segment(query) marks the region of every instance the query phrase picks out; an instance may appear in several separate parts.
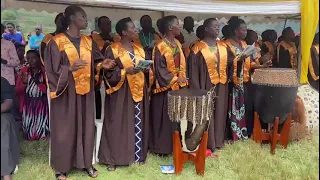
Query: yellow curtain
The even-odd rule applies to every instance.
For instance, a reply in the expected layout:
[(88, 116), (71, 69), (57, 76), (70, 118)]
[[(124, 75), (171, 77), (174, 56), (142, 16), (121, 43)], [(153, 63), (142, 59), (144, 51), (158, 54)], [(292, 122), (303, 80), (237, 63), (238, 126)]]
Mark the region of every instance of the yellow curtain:
[(303, 84), (308, 83), (308, 77), (307, 79), (308, 71), (308, 63), (310, 56), (310, 51), (319, 20), (319, 0), (301, 0), (301, 53), (302, 55), (301, 66), (300, 83)]

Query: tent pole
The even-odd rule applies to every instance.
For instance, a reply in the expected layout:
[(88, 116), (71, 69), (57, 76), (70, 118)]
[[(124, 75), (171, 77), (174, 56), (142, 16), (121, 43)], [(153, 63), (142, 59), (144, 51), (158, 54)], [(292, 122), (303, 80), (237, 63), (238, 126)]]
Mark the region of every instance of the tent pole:
[(287, 22), (288, 18), (286, 17), (283, 29), (285, 29)]

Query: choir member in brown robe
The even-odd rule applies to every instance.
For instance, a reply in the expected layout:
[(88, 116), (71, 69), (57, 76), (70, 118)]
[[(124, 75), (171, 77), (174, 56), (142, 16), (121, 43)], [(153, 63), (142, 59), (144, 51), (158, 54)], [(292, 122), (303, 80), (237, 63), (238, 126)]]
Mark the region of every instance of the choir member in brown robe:
[(50, 114), (51, 146), (51, 166), (56, 172), (57, 179), (66, 179), (66, 175), (72, 168), (77, 168), (86, 170), (90, 177), (97, 177), (98, 173), (92, 165), (92, 161), (94, 145), (95, 126), (94, 107), (94, 78), (93, 74), (94, 70), (94, 63), (101, 61), (103, 68), (111, 68), (116, 64), (111, 60), (104, 60), (103, 56), (100, 52), (95, 42), (89, 37), (81, 34), (80, 31), (87, 28), (87, 17), (85, 11), (81, 8), (77, 6), (68, 6), (65, 10), (64, 24), (68, 25), (69, 29), (67, 32), (58, 34), (54, 36), (47, 46), (44, 54), (46, 74), (47, 74), (51, 100)]
[(311, 48), (311, 56), (309, 62), (309, 67), (308, 80), (311, 86), (317, 90), (319, 91), (319, 32), (315, 35), (314, 39), (313, 44)]
[[(103, 54), (108, 46), (114, 42), (114, 38), (111, 35), (111, 22), (109, 18), (105, 16), (100, 16), (102, 17), (99, 17), (97, 22), (101, 33), (96, 33), (91, 35), (91, 38), (95, 41), (99, 48), (102, 53)], [(102, 72), (100, 66), (97, 67), (97, 72), (95, 72), (95, 103), (96, 115), (96, 119), (101, 119), (101, 111), (102, 105), (101, 106), (102, 101), (104, 104), (104, 100), (101, 99), (101, 91), (100, 93)]]
[(275, 30), (270, 29), (263, 32), (261, 36), (262, 36), (262, 41), (261, 50), (260, 52), (262, 56), (269, 53), (272, 58), (272, 62), (273, 66), (276, 66), (276, 55), (275, 57), (276, 52), (276, 48), (275, 43), (277, 39), (277, 34)]
[(161, 21), (160, 28), (160, 32), (164, 35), (164, 39), (157, 43), (154, 49), (153, 55), (154, 67), (154, 78), (150, 77), (155, 81), (152, 88), (151, 105), (151, 125), (149, 150), (154, 153), (164, 155), (172, 153), (172, 136), (173, 136), (171, 123), (168, 114), (168, 104), (167, 95), (169, 91), (175, 91), (187, 85), (186, 74), (186, 68), (185, 57), (184, 57), (181, 44), (175, 37), (180, 35), (181, 31), (181, 26), (176, 16), (166, 16)]
[(53, 37), (57, 34), (59, 34), (65, 31), (66, 31), (67, 27), (65, 25), (64, 26), (62, 22), (64, 18), (64, 17), (63, 13), (59, 13), (55, 18), (56, 30), (55, 32), (47, 34), (43, 39), (41, 43), (39, 52), (40, 54), (40, 58), (42, 62), (43, 65), (44, 63), (44, 55), (45, 49), (47, 45), (52, 38)]
[(228, 24), (224, 26), (221, 31), (222, 31), (223, 36), (221, 40), (223, 40), (224, 41), (229, 39), (232, 38), (233, 34), (232, 36), (233, 33), (231, 29), (230, 24), (229, 26)]
[(215, 101), (215, 106), (211, 122), (210, 121), (209, 131), (208, 148), (215, 152), (215, 148), (222, 148), (224, 145), (226, 124), (227, 120), (228, 96), (228, 65), (231, 66), (233, 61), (228, 62), (227, 50), (227, 46), (221, 41), (216, 40), (219, 34), (219, 29), (220, 23), (214, 18), (210, 18), (205, 20), (203, 25), (204, 29), (204, 36), (203, 40), (195, 44), (192, 49), (187, 63), (188, 67), (189, 86), (191, 88), (207, 90), (208, 91), (214, 88), (217, 97)]
[(161, 28), (159, 28), (161, 23), (162, 18), (161, 18), (157, 20), (156, 25), (158, 30), (157, 33), (160, 37), (161, 39), (163, 36), (160, 31), (159, 29)]
[[(224, 41), (228, 47), (228, 54), (229, 58), (234, 57), (233, 66), (229, 70), (230, 77), (232, 81), (229, 85), (229, 100), (228, 109), (229, 113), (228, 122), (231, 128), (232, 140), (246, 139), (252, 134), (253, 126), (253, 109), (254, 89), (251, 83), (250, 78), (252, 70), (258, 68), (269, 67), (271, 64), (271, 59), (269, 55), (262, 56), (263, 60), (258, 60), (252, 56), (247, 57), (239, 54), (248, 46), (244, 40), (247, 34), (247, 26), (243, 20), (238, 18), (234, 18), (229, 20), (229, 24), (232, 31), (232, 37), (229, 39)], [(265, 63), (260, 65), (260, 61)]]
[(294, 42), (295, 34), (292, 28), (291, 27), (287, 27), (282, 31), (282, 35), (283, 39), (282, 40), (277, 46), (277, 67), (282, 68), (291, 68), (297, 70), (298, 66), (297, 61), (297, 50), (296, 46)]
[(160, 36), (158, 34), (152, 26), (152, 20), (150, 16), (149, 15), (145, 15), (140, 18), (140, 24), (142, 28), (142, 29), (139, 34), (138, 38), (133, 41), (137, 44), (140, 44), (144, 49), (150, 58), (152, 55), (152, 51), (155, 44), (160, 40), (161, 40)]
[(100, 16), (98, 20), (98, 26), (100, 30), (100, 33), (96, 33), (91, 35), (92, 39), (96, 42), (98, 46), (101, 51), (101, 52), (105, 52), (105, 50), (108, 46), (114, 42), (115, 42), (115, 37), (112, 37), (111, 32), (111, 21), (108, 17), (104, 16)]
[(103, 71), (107, 89), (107, 94), (105, 101), (105, 113), (98, 158), (100, 163), (108, 165), (108, 171), (114, 171), (116, 166), (125, 165), (129, 165), (133, 163), (144, 163), (146, 159), (148, 150), (149, 120), (149, 98), (146, 74), (148, 74), (149, 70), (143, 72), (134, 68), (140, 61), (150, 58), (145, 56), (145, 52), (141, 46), (132, 42), (138, 36), (138, 32), (134, 24), (130, 18), (125, 18), (117, 22), (116, 29), (117, 33), (121, 36), (120, 42), (113, 44), (106, 49), (105, 56), (116, 61), (117, 66), (112, 71), (108, 70)]

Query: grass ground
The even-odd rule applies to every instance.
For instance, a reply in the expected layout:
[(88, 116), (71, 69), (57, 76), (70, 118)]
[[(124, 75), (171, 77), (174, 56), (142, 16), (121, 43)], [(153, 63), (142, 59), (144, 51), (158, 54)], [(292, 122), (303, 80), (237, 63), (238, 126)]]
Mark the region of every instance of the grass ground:
[[(173, 179), (182, 180), (186, 179), (191, 180), (201, 179), (210, 180), (273, 180), (314, 180), (319, 179), (319, 133), (315, 133), (310, 140), (303, 140), (299, 142), (291, 143), (286, 150), (278, 148), (275, 155), (270, 155), (270, 145), (263, 145), (262, 147), (250, 140), (243, 142), (237, 142), (232, 145), (226, 145), (224, 149), (216, 152), (218, 157), (208, 158), (206, 162), (206, 169), (204, 179), (195, 174), (195, 170), (192, 164), (188, 163), (180, 176), (162, 174), (158, 165), (172, 164), (172, 157), (165, 158), (161, 158), (151, 155), (148, 156), (147, 163), (143, 165), (132, 165), (131, 167), (119, 168), (114, 172), (108, 172), (103, 165), (98, 165), (94, 166), (99, 170), (99, 176), (96, 180), (169, 180)], [(18, 172), (14, 176), (14, 180), (50, 180), (54, 179), (54, 174), (48, 163), (48, 143), (45, 141), (33, 142), (21, 141), (22, 156)], [(90, 179), (85, 172), (78, 171), (74, 171), (69, 174), (69, 180), (85, 180)]]

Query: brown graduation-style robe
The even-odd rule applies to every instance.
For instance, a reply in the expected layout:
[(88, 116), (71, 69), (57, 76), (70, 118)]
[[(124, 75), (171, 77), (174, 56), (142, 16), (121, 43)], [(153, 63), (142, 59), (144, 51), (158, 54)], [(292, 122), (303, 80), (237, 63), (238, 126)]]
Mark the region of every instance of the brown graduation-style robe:
[[(101, 87), (100, 84), (102, 80), (101, 77), (102, 76), (101, 72), (101, 67), (96, 68), (97, 72), (95, 72), (95, 103), (96, 115), (96, 119), (101, 119), (102, 105), (103, 102), (104, 104), (104, 98), (102, 101), (100, 90)], [(101, 35), (99, 34), (93, 34), (89, 37), (91, 37), (94, 42), (95, 40), (95, 42), (102, 53), (103, 54), (108, 46), (114, 42), (113, 38), (109, 37), (109, 39), (103, 39)]]
[(169, 46), (164, 40), (160, 40), (157, 44), (154, 49), (154, 55), (153, 59), (154, 63), (154, 77), (150, 77), (152, 79), (154, 78), (154, 82), (152, 90), (151, 103), (150, 102), (151, 108), (151, 125), (149, 150), (154, 153), (161, 154), (168, 154), (172, 153), (172, 148), (173, 130), (171, 121), (169, 120), (168, 109), (168, 102), (167, 95), (169, 91), (175, 91), (187, 85), (186, 83), (177, 83), (177, 77), (186, 78), (186, 68), (185, 59), (183, 54), (182, 47), (178, 40), (174, 40), (178, 46), (180, 53), (180, 71), (178, 75), (175, 71), (175, 67), (173, 53), (172, 49)]
[[(126, 49), (122, 47), (121, 43), (114, 43), (106, 49), (105, 56), (109, 59), (115, 59), (117, 66), (112, 70), (104, 71), (104, 79), (106, 83), (107, 94), (105, 100), (105, 115), (102, 132), (98, 157), (100, 163), (111, 165), (129, 165), (135, 162), (135, 142), (136, 144), (135, 129), (136, 122), (135, 115), (136, 110), (135, 107), (136, 103), (140, 102), (142, 130), (141, 140), (142, 140), (140, 159), (138, 162), (144, 162), (146, 159), (148, 151), (149, 115), (149, 99), (146, 74), (142, 72), (134, 75), (128, 75), (125, 73), (125, 69), (128, 64), (132, 66), (130, 56)], [(134, 51), (136, 62), (149, 57), (145, 57), (145, 53), (143, 49), (137, 45), (134, 45)]]
[(229, 62), (228, 59), (227, 46), (221, 41), (217, 41), (217, 51), (211, 52), (208, 45), (205, 42), (201, 41), (194, 45), (189, 56), (187, 64), (188, 69), (189, 85), (190, 88), (200, 89), (209, 91), (211, 88), (215, 87), (215, 91), (217, 98), (215, 98), (215, 103), (213, 113), (208, 132), (209, 134), (208, 144), (208, 148), (215, 152), (215, 148), (222, 148), (224, 145), (226, 125), (227, 124), (228, 102), (228, 66), (232, 66), (233, 60), (232, 58)]
[[(81, 38), (73, 38), (63, 33), (55, 36), (48, 44), (45, 50), (45, 66), (50, 92), (51, 101), (50, 114), (51, 146), (51, 166), (58, 172), (67, 172), (74, 168), (91, 168), (94, 145), (94, 133), (95, 129), (94, 104), (94, 62), (104, 59), (97, 46), (89, 37), (82, 35)], [(72, 73), (68, 69), (73, 62), (81, 57), (89, 62), (89, 66), (85, 68)]]
[(294, 43), (292, 42), (288, 42), (282, 41), (278, 44), (277, 49), (277, 67), (282, 68), (291, 68), (297, 70), (298, 66), (297, 61), (297, 49)]

